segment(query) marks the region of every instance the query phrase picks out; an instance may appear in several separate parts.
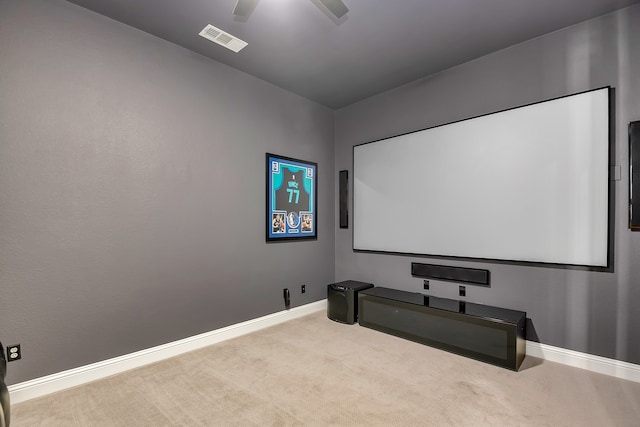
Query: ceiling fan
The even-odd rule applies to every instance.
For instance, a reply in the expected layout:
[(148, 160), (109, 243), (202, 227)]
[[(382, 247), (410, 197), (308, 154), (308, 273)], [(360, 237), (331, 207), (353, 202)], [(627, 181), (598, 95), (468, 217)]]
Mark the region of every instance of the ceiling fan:
[[(342, 18), (349, 10), (341, 0), (312, 0), (312, 2), (320, 4), (337, 19)], [(260, 0), (236, 0), (236, 4), (233, 11), (234, 15), (240, 18), (247, 19)]]

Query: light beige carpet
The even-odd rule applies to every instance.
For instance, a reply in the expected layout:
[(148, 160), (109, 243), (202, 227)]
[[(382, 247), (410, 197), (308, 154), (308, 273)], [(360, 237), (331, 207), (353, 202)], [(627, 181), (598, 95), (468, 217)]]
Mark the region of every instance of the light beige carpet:
[(14, 405), (12, 409), (12, 426), (291, 426), (306, 425), (329, 426), (640, 426), (640, 384), (528, 357), (518, 373), (415, 343), (356, 325), (343, 325), (327, 319), (323, 311), (311, 315), (181, 356), (51, 395)]

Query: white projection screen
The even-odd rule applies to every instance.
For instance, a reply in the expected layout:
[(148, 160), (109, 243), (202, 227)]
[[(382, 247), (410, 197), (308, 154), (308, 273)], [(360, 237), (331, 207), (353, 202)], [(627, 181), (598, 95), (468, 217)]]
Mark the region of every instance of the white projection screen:
[(609, 263), (609, 218), (610, 88), (606, 87), (355, 146), (353, 150), (353, 250), (552, 264), (607, 268)]

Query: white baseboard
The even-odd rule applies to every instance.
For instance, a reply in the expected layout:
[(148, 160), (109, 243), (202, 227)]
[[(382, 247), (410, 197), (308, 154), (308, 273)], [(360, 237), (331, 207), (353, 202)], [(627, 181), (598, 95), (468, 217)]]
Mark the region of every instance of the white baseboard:
[(607, 375), (635, 382), (640, 382), (640, 365), (633, 364), (631, 363), (561, 348), (530, 341), (526, 341), (526, 355), (542, 359)]
[[(12, 404), (18, 403), (86, 383), (195, 350), (256, 331), (322, 310), (326, 310), (327, 300), (323, 300), (279, 312), (173, 342), (84, 366), (9, 386), (9, 390)], [(526, 354), (530, 356), (640, 383), (640, 365), (583, 353), (530, 341), (526, 341)]]
[(8, 387), (12, 404), (18, 403), (106, 377), (198, 349), (297, 318), (326, 308), (326, 299), (302, 306), (279, 312), (187, 338), (114, 358), (20, 383)]

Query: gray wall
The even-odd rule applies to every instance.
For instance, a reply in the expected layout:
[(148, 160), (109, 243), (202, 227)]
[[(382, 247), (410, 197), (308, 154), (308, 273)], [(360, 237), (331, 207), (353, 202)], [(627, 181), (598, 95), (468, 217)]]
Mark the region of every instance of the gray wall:
[[(0, 334), (3, 344), (22, 343), (23, 360), (10, 364), (7, 383), (11, 384), (135, 351), (283, 310), (282, 287), (292, 288), (292, 307), (323, 299), (334, 276), (334, 115), (333, 111), (169, 43), (61, 0), (3, 0), (0, 4)], [(319, 178), (318, 241), (265, 244), (265, 152), (271, 152), (318, 162)], [(303, 282), (308, 287), (304, 296), (298, 291)]]
[[(352, 252), (351, 230), (336, 230), (336, 280), (352, 279), (372, 282), (377, 285), (422, 292), (422, 280), (409, 275), (411, 261), (483, 268), (491, 270), (492, 283), (490, 288), (467, 286), (467, 300), (527, 311), (534, 328), (528, 330), (529, 337), (551, 345), (640, 364), (640, 341), (637, 329), (640, 317), (640, 233), (632, 233), (627, 229), (628, 173), (627, 122), (640, 119), (640, 6), (634, 6), (509, 48), (336, 111), (336, 170), (351, 169), (353, 145), (550, 98), (609, 85), (616, 89), (615, 146), (615, 164), (622, 165), (622, 180), (615, 184), (615, 273), (606, 273), (454, 260), (436, 259)], [(457, 284), (431, 281), (430, 295), (457, 298)]]
[[(421, 280), (409, 276), (411, 260), (491, 269), (493, 283), (490, 289), (469, 287), (467, 299), (526, 310), (541, 342), (640, 364), (640, 342), (632, 326), (640, 324), (640, 236), (626, 230), (627, 168), (626, 123), (640, 119), (640, 83), (634, 77), (640, 74), (640, 6), (634, 7), (513, 47), (335, 112), (335, 152), (334, 147), (334, 112), (203, 57), (60, 0), (4, 0), (0, 4), (0, 336), (4, 344), (22, 343), (24, 359), (11, 364), (7, 380), (10, 384), (121, 355), (282, 310), (282, 287), (293, 288), (293, 306), (323, 299), (327, 282), (352, 279), (421, 292)], [(616, 184), (616, 257), (614, 274), (472, 262), (357, 253), (351, 251), (351, 230), (336, 229), (337, 170), (351, 169), (351, 145), (463, 118), (604, 85), (616, 87), (616, 163), (623, 165), (623, 179)], [(272, 152), (314, 161), (319, 163), (319, 240), (267, 245), (264, 241), (264, 152)], [(432, 280), (432, 295), (455, 297), (457, 286)], [(297, 292), (301, 283), (307, 284), (307, 294)]]

